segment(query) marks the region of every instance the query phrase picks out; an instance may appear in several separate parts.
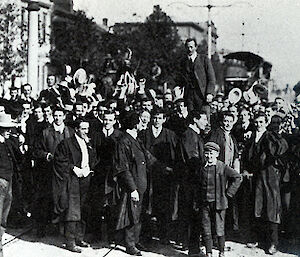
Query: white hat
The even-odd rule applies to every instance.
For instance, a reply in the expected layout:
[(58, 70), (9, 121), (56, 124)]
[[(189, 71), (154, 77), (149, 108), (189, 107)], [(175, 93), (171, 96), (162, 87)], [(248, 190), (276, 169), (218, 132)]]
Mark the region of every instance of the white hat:
[(4, 113), (2, 114), (0, 114), (0, 127), (5, 128), (17, 127), (15, 126), (18, 125), (14, 122), (13, 121), (11, 117), (11, 115)]

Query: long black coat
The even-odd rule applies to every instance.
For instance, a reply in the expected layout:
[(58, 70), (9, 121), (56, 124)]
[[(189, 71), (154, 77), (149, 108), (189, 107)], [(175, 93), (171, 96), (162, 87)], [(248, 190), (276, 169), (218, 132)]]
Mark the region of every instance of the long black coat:
[(244, 166), (246, 170), (253, 173), (254, 177), (255, 191), (255, 200), (254, 213), (255, 217), (260, 218), (275, 223), (280, 223), (281, 217), (280, 176), (284, 168), (282, 158), (284, 154), (288, 149), (288, 145), (285, 139), (281, 136), (272, 132), (266, 131), (257, 143), (254, 142), (255, 134), (250, 140), (246, 148), (247, 150), (244, 155)]
[(116, 228), (118, 230), (126, 227), (130, 225), (137, 224), (141, 213), (141, 205), (140, 203), (137, 209), (131, 199), (130, 193), (137, 189), (138, 193), (139, 193), (141, 200), (147, 188), (147, 169), (146, 164), (151, 165), (154, 160), (147, 152), (141, 143), (126, 132), (123, 136), (120, 140), (117, 145), (116, 151), (114, 157), (114, 177), (118, 184), (121, 190), (121, 198), (119, 202), (118, 207), (119, 213)]
[[(55, 151), (54, 160), (53, 192), (54, 200), (54, 212), (58, 215), (65, 221), (80, 221), (82, 217), (82, 208), (85, 203), (85, 199), (87, 195), (89, 188), (91, 174), (85, 178), (78, 178), (73, 170), (74, 166), (81, 167), (82, 155), (80, 147), (75, 136), (73, 136), (62, 141), (57, 147)], [(94, 148), (88, 143), (89, 165), (92, 171), (96, 162), (96, 153)]]

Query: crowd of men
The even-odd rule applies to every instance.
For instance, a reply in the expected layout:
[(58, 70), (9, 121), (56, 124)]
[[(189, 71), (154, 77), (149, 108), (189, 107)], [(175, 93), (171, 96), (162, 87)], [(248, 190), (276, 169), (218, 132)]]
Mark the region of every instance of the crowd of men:
[[(79, 69), (72, 79), (70, 70), (62, 76), (62, 71), (53, 66), (48, 73), (48, 88), (40, 92), (37, 98), (33, 98), (31, 84), (24, 84), (21, 88), (11, 87), (9, 97), (0, 101), (0, 197), (1, 237), (5, 231), (6, 226), (20, 226), (23, 220), (30, 219), (34, 224), (37, 237), (44, 237), (55, 225), (66, 240), (66, 249), (75, 252), (81, 252), (81, 247), (90, 247), (85, 240), (86, 229), (94, 238), (125, 245), (127, 254), (139, 256), (145, 247), (142, 243), (148, 243), (154, 238), (158, 238), (161, 244), (169, 244), (173, 240), (192, 256), (211, 256), (214, 244), (218, 249), (220, 257), (225, 255), (225, 233), (248, 233), (248, 247), (264, 246), (268, 254), (275, 254), (279, 243), (279, 235), (294, 236), (299, 232), (299, 198), (300, 144), (298, 106), (287, 104), (280, 96), (273, 102), (259, 101), (252, 105), (242, 100), (234, 104), (226, 98), (215, 94), (215, 74), (209, 59), (197, 53), (196, 40), (188, 39), (186, 43), (187, 54), (182, 63), (180, 86), (184, 93), (180, 94), (174, 89), (161, 90), (154, 75), (150, 86), (142, 79), (137, 83), (125, 81), (134, 77), (130, 69), (130, 52), (124, 55), (123, 65), (117, 73), (105, 75), (99, 84), (92, 83), (92, 76), (88, 77), (83, 69)], [(110, 69), (114, 64), (111, 60), (106, 63), (104, 68)], [(205, 255), (200, 249), (201, 244), (205, 246)]]

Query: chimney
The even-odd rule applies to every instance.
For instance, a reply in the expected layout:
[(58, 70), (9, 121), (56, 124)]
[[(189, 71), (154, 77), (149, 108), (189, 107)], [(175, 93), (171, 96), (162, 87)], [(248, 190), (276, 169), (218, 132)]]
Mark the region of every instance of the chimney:
[(103, 25), (107, 27), (108, 25), (108, 19), (107, 18), (103, 18), (102, 22), (103, 20)]

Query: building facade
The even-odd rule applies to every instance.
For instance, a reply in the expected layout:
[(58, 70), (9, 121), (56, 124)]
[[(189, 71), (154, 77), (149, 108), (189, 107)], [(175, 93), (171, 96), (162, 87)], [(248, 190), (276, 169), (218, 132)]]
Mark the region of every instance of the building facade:
[[(33, 88), (33, 94), (37, 95), (40, 91), (46, 87), (47, 65), (50, 61), (51, 41), (50, 42), (51, 32), (51, 25), (55, 16), (62, 16), (73, 13), (73, 4), (72, 0), (41, 0), (37, 1), (25, 0), (1, 0), (5, 3), (13, 3), (20, 15), (19, 16), (21, 27), (21, 34), (20, 39), (26, 43), (27, 53), (27, 59), (26, 64), (23, 69), (22, 76), (15, 79), (14, 84), (18, 87), (25, 83), (30, 83)], [(13, 82), (9, 80), (5, 85), (4, 89), (6, 92)]]

